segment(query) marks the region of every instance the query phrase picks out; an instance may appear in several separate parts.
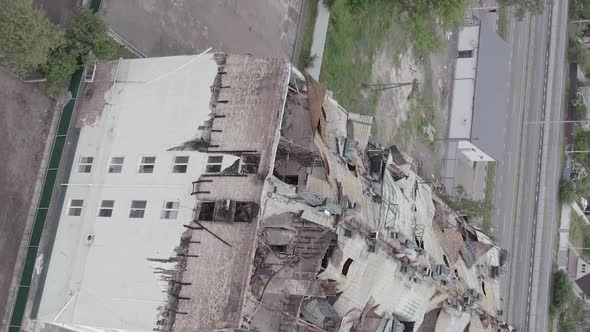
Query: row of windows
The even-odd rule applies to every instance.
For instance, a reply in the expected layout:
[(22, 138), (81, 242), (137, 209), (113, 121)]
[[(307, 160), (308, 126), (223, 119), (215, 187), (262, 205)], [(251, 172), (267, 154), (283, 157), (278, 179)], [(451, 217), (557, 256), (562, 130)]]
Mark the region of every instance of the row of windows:
[[(156, 156), (145, 156), (140, 158), (137, 170), (138, 173), (153, 173), (156, 165)], [(211, 174), (220, 173), (222, 168), (223, 156), (208, 156), (208, 158), (205, 172)], [(189, 156), (175, 156), (173, 161), (172, 170), (171, 168), (172, 173), (186, 173), (188, 168)], [(111, 157), (107, 170), (108, 173), (121, 173), (126, 158), (121, 156)], [(94, 157), (83, 156), (79, 158), (78, 169), (78, 173), (91, 173), (93, 168)]]
[[(178, 215), (179, 205), (179, 201), (166, 201), (163, 205), (160, 216), (161, 219), (177, 219)], [(147, 201), (143, 200), (132, 200), (129, 210), (129, 218), (144, 218), (147, 205)], [(115, 200), (102, 200), (96, 216), (103, 217), (107, 218), (112, 217), (113, 211), (115, 207)], [(67, 212), (67, 216), (81, 216), (84, 204), (84, 200), (80, 199), (71, 199)]]

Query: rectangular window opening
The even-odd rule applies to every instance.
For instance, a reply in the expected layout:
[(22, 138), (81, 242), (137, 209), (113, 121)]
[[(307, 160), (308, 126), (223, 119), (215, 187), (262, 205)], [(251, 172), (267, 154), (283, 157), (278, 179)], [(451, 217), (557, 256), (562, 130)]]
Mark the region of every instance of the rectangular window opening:
[(111, 217), (113, 212), (114, 206), (114, 200), (102, 200), (101, 203), (98, 214), (99, 217)]
[(80, 216), (82, 212), (83, 204), (84, 200), (80, 199), (71, 199), (70, 202), (68, 209), (68, 216)]
[(250, 202), (236, 202), (236, 210), (234, 218), (234, 222), (250, 222), (256, 218), (258, 214), (258, 205), (254, 203)]
[(205, 171), (205, 173), (210, 174), (216, 174), (220, 173), (222, 168), (223, 156), (208, 156), (207, 163)]
[(201, 202), (199, 203), (198, 212), (199, 210), (198, 216), (198, 220), (201, 221), (212, 221), (215, 208), (215, 202)]
[(173, 173), (186, 173), (187, 171), (188, 166), (189, 158), (188, 156), (177, 156), (174, 158)]
[(156, 157), (151, 156), (149, 157), (142, 157), (141, 160), (139, 167), (139, 173), (153, 173), (155, 167)]
[(110, 161), (108, 169), (108, 173), (121, 173), (124, 161), (124, 157), (112, 157)]
[(342, 269), (342, 275), (347, 276), (350, 267), (353, 262), (353, 259), (349, 258), (345, 261), (345, 262)]
[(131, 218), (144, 218), (146, 208), (147, 204), (147, 201), (143, 200), (134, 200), (131, 202), (131, 206), (129, 216)]
[(90, 173), (92, 169), (93, 161), (93, 157), (86, 157), (82, 156), (84, 157), (80, 157), (78, 167), (78, 172), (81, 173)]
[(164, 203), (164, 204), (161, 215), (161, 219), (177, 219), (179, 207), (179, 202), (177, 201), (168, 201)]
[(271, 250), (272, 250), (276, 253), (286, 253), (287, 249), (287, 245), (270, 245)]
[(463, 51), (459, 51), (458, 54), (458, 58), (472, 58), (473, 56), (473, 50), (465, 50)]
[(245, 174), (256, 174), (258, 171), (258, 167), (260, 159), (260, 156), (255, 154), (244, 154), (241, 156), (240, 165), (240, 173)]

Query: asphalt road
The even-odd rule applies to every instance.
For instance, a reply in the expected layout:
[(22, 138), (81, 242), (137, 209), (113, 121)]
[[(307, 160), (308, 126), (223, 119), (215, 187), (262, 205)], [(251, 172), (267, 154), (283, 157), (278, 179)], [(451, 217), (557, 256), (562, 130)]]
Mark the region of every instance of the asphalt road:
[(561, 129), (560, 124), (527, 124), (531, 121), (558, 120), (562, 114), (563, 100), (563, 80), (565, 72), (564, 56), (566, 39), (565, 22), (567, 15), (567, 1), (556, 1), (555, 7), (547, 5), (543, 14), (525, 18), (521, 21), (510, 19), (508, 42), (512, 45), (510, 67), (509, 95), (505, 129), (506, 142), (504, 162), (497, 166), (494, 203), (495, 208), (493, 221), (496, 236), (503, 247), (510, 251), (511, 257), (502, 291), (505, 307), (505, 320), (521, 331), (547, 331), (548, 319), (549, 284), (553, 257), (554, 240), (557, 229), (557, 197), (556, 191), (560, 165), (559, 144)]

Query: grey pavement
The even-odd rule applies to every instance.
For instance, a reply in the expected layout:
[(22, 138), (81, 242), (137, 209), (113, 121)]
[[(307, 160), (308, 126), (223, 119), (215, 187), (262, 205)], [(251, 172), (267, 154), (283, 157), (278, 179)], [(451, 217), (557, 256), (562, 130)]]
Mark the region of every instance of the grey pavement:
[(261, 0), (253, 1), (231, 0), (220, 1), (202, 0), (153, 1), (135, 0), (119, 1), (115, 0), (102, 0), (101, 15), (109, 25), (111, 29), (143, 53), (151, 57), (200, 53), (210, 47), (215, 51), (242, 54), (251, 54), (262, 57), (277, 57), (291, 59), (294, 53), (303, 0)]
[(320, 0), (318, 3), (318, 14), (315, 20), (315, 24), (313, 28), (313, 38), (311, 44), (310, 56), (314, 56), (315, 54), (316, 59), (308, 70), (310, 75), (318, 81), (320, 78), (320, 71), (322, 67), (322, 60), (324, 57), (324, 48), (326, 45), (326, 36), (328, 33), (328, 24), (330, 21), (330, 11), (324, 3), (324, 0)]
[(569, 232), (571, 217), (572, 208), (572, 204), (563, 203), (561, 209), (560, 223), (559, 230), (559, 239), (557, 259), (557, 265), (559, 269), (567, 269), (568, 262), (569, 240)]
[(311, 67), (308, 69), (309, 73), (314, 79), (319, 80), (327, 32), (330, 16), (329, 10), (325, 4), (323, 0), (318, 1), (318, 9), (315, 23), (314, 27), (312, 43), (310, 53), (310, 55), (315, 56), (316, 58)]
[[(547, 123), (543, 126), (543, 154), (547, 156), (542, 161), (538, 193), (539, 197), (537, 231), (537, 239), (535, 247), (534, 281), (538, 275), (538, 281), (533, 283), (531, 295), (530, 318), (529, 328), (533, 331), (546, 331), (548, 327), (547, 315), (550, 298), (549, 290), (553, 266), (555, 262), (554, 251), (555, 236), (559, 223), (558, 183), (561, 172), (561, 144), (563, 133), (563, 124)], [(566, 71), (565, 63), (566, 59), (567, 23), (568, 1), (559, 1), (553, 4), (551, 41), (546, 90), (546, 114), (544, 120), (553, 122), (562, 120), (564, 102), (564, 82)]]
[[(560, 124), (526, 125), (526, 121), (558, 120), (561, 115), (563, 89), (565, 24), (567, 12), (567, 2), (561, 2), (557, 7), (547, 6), (543, 14), (526, 18), (521, 21), (510, 19), (509, 42), (512, 46), (511, 69), (509, 84), (510, 91), (504, 136), (507, 143), (503, 162), (498, 164), (494, 202), (495, 209), (493, 221), (496, 235), (502, 246), (511, 252), (511, 259), (502, 291), (505, 303), (506, 321), (522, 331), (548, 331), (548, 318), (549, 285), (553, 261), (554, 236), (557, 230), (557, 203), (556, 191), (560, 165), (559, 150)], [(550, 24), (551, 19), (559, 24)]]

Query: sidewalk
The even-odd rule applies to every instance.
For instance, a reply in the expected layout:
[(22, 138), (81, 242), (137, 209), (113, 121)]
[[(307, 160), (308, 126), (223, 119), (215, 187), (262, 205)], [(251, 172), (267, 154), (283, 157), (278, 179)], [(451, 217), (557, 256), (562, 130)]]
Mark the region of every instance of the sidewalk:
[(559, 269), (567, 269), (568, 261), (568, 255), (569, 233), (570, 221), (572, 206), (577, 205), (574, 203), (569, 204), (562, 204), (562, 208), (561, 212), (559, 232), (559, 243), (557, 257), (557, 264)]
[(310, 53), (311, 56), (316, 56), (316, 58), (312, 65), (308, 70), (310, 74), (315, 80), (319, 80), (323, 56), (325, 45), (328, 26), (330, 17), (330, 13), (323, 0), (320, 0), (318, 4), (318, 10), (316, 19), (314, 27), (312, 43)]

